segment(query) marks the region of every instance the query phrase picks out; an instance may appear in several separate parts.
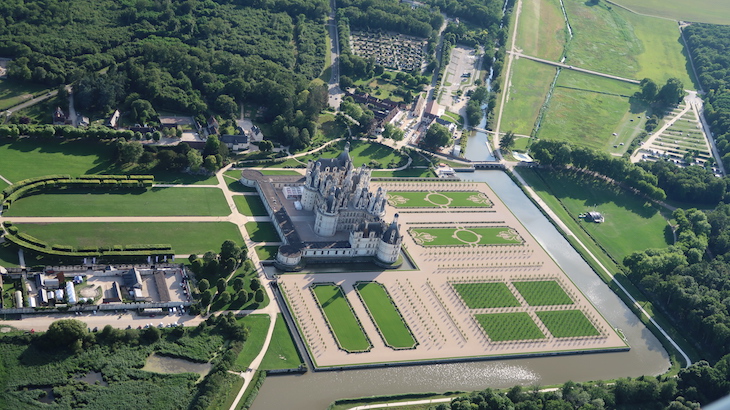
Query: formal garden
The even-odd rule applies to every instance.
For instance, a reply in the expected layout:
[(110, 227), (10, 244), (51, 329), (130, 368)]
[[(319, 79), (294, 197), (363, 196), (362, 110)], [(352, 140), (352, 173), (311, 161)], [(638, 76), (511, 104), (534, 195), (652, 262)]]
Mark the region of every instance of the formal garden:
[(377, 282), (361, 282), (355, 285), (356, 290), (387, 346), (396, 349), (408, 349), (415, 348), (417, 343), (412, 333), (403, 318), (401, 313), (395, 305), (386, 288), (381, 284)]
[(468, 283), (451, 283), (454, 289), (468, 308), (473, 309), (493, 308), (514, 307), (520, 306), (520, 303), (504, 282), (470, 282)]
[(333, 284), (315, 283), (310, 289), (326, 319), (328, 325), (340, 348), (350, 353), (369, 351), (373, 346), (361, 326), (359, 319), (355, 314), (341, 287)]
[(484, 331), (493, 342), (544, 339), (545, 336), (529, 315), (527, 312), (508, 312), (506, 313), (474, 314), (475, 318)]
[(412, 228), (408, 231), (416, 243), (422, 246), (466, 246), (489, 245), (509, 245), (522, 244), (523, 240), (515, 230), (508, 227), (479, 227), (437, 228)]
[(557, 281), (551, 280), (541, 281), (513, 281), (512, 284), (519, 292), (529, 306), (541, 306), (564, 305), (573, 304), (573, 301)]
[(556, 311), (537, 311), (536, 314), (553, 336), (557, 338), (568, 337), (577, 337), (596, 336), (600, 333), (582, 311), (578, 310), (558, 310)]
[(492, 202), (483, 193), (475, 191), (468, 191), (464, 192), (454, 191), (444, 191), (440, 192), (430, 191), (396, 191), (388, 193), (388, 200), (391, 205), (397, 208), (483, 208), (488, 208), (492, 206)]

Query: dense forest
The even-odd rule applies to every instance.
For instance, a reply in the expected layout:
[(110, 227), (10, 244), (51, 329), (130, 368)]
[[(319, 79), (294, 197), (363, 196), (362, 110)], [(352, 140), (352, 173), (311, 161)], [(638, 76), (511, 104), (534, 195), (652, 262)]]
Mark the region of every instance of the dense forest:
[(431, 36), (433, 32), (438, 30), (443, 23), (443, 17), (437, 10), (426, 7), (413, 7), (408, 3), (389, 0), (338, 0), (337, 5), (337, 11), (338, 19), (347, 18), (351, 26), (362, 29), (380, 29), (399, 32), (405, 34), (427, 38)]
[(685, 36), (700, 82), (707, 93), (705, 97), (705, 114), (714, 135), (718, 148), (723, 155), (722, 160), (726, 168), (730, 166), (730, 88), (730, 30), (730, 26), (724, 26), (694, 23), (684, 29)]
[(14, 58), (8, 68), (9, 78), (53, 85), (75, 83), (79, 98), (76, 106), (86, 113), (105, 113), (114, 108), (129, 108), (135, 101), (150, 102), (155, 109), (204, 115), (215, 112), (228, 116), (234, 115), (232, 102), (264, 104), (263, 120), (270, 121), (279, 116), (292, 121), (299, 110), (307, 114), (307, 120), (300, 128), (311, 128), (314, 116), (326, 103), (326, 88), (314, 80), (323, 70), (326, 43), (323, 19), (329, 8), (326, 0), (237, 1), (159, 0), (120, 1), (104, 0), (44, 0), (32, 2), (12, 0), (0, 3), (0, 56)]

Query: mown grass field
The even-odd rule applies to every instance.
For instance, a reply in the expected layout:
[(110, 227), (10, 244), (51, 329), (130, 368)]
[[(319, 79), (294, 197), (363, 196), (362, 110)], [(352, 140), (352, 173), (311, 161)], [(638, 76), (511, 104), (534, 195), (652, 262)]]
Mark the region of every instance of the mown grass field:
[(511, 282), (530, 306), (539, 306), (562, 305), (573, 304), (573, 301), (556, 281), (551, 280), (547, 281), (527, 281)]
[(0, 79), (0, 110), (5, 110), (32, 98), (32, 95), (44, 91), (48, 88), (47, 86), (28, 83), (23, 83), (6, 79)]
[(517, 34), (516, 46), (522, 50), (524, 54), (559, 62), (566, 42), (567, 31), (563, 15), (558, 0), (534, 0), (527, 2), (523, 2)]
[(42, 216), (57, 217), (80, 216), (224, 216), (229, 214), (230, 210), (220, 189), (212, 188), (152, 188), (142, 192), (79, 193), (50, 193), (28, 196), (17, 201), (5, 212), (3, 216)]
[(400, 314), (394, 303), (386, 291), (382, 284), (375, 282), (369, 282), (365, 283), (359, 283), (356, 288), (364, 303), (387, 345), (396, 349), (410, 348), (415, 346), (416, 341)]
[(515, 312), (511, 313), (475, 314), (474, 317), (488, 336), (493, 341), (526, 340), (543, 339), (545, 336), (532, 319), (527, 312)]
[(256, 192), (255, 188), (245, 186), (240, 183), (239, 180), (241, 176), (241, 170), (230, 170), (224, 172), (224, 179), (228, 185), (228, 189), (233, 192)]
[(521, 305), (504, 282), (477, 282), (475, 283), (452, 283), (453, 288), (460, 296), (468, 308), (473, 309), (508, 307), (516, 307)]
[(250, 365), (253, 360), (259, 353), (264, 343), (270, 322), (269, 316), (264, 314), (252, 314), (236, 320), (249, 328), (249, 332), (248, 337), (241, 351), (237, 357), (231, 370), (236, 371), (245, 371)]
[(19, 262), (18, 257), (18, 252), (16, 248), (12, 247), (7, 243), (2, 243), (0, 246), (0, 266), (7, 267), (17, 267)]
[(450, 192), (406, 191), (393, 191), (388, 193), (388, 199), (391, 205), (396, 207), (411, 208), (459, 207), (491, 207), (492, 203), (484, 194), (476, 191), (464, 192)]
[(671, 19), (695, 22), (703, 22), (715, 24), (730, 24), (730, 3), (724, 0), (695, 0), (691, 2), (683, 0), (619, 0), (614, 2), (629, 8), (639, 13), (650, 15), (663, 17)]
[(600, 224), (578, 221), (579, 225), (584, 229), (619, 263), (630, 253), (651, 248), (664, 248), (673, 243), (673, 236), (667, 222), (657, 208), (640, 198), (606, 182), (577, 174), (557, 171), (537, 170), (525, 170), (520, 173), (540, 196), (553, 196), (561, 202), (571, 216), (577, 221), (579, 214), (595, 209), (604, 215), (606, 221)]
[(341, 287), (334, 285), (316, 284), (311, 287), (318, 303), (322, 309), (340, 347), (345, 350), (351, 352), (365, 351), (369, 349), (371, 345), (359, 323), (350, 305), (345, 296)]
[(262, 201), (258, 195), (237, 195), (233, 197), (233, 198), (237, 208), (240, 213), (247, 216), (267, 216), (268, 214), (264, 205)]
[(288, 329), (281, 313), (278, 313), (276, 319), (273, 335), (268, 349), (261, 363), (260, 368), (266, 370), (299, 368), (303, 363), (294, 343), (292, 336)]
[[(350, 142), (350, 155), (352, 159), (354, 168), (365, 164), (374, 168), (393, 168), (406, 163), (407, 159), (406, 155), (398, 153), (390, 147), (385, 145), (363, 141), (356, 140)], [(316, 160), (320, 158), (330, 158), (337, 157), (344, 149), (346, 141), (340, 141), (329, 146), (322, 151), (313, 154), (298, 158), (302, 162), (306, 163), (309, 159)], [(381, 166), (372, 167), (371, 161), (377, 161)]]
[(415, 242), (423, 246), (455, 246), (471, 244), (482, 245), (493, 245), (520, 244), (522, 241), (518, 234), (507, 227), (487, 227), (479, 228), (471, 227), (467, 229), (458, 230), (455, 228), (412, 228), (409, 231)]
[[(548, 65), (524, 59), (513, 60), (511, 80), (506, 102), (503, 111), (501, 127), (502, 132), (511, 131), (518, 134), (531, 135), (534, 125), (556, 72), (555, 68)], [(502, 88), (507, 89), (506, 85)]]
[(257, 255), (260, 260), (272, 260), (275, 258), (278, 251), (278, 246), (256, 246), (255, 251)]
[(597, 336), (599, 332), (588, 319), (582, 311), (578, 310), (567, 310), (565, 311), (537, 311), (536, 314), (553, 336), (559, 338), (566, 337)]
[(245, 224), (245, 228), (249, 235), (252, 241), (257, 242), (279, 242), (280, 240), (279, 236), (271, 222), (249, 222)]
[(235, 224), (224, 222), (147, 222), (103, 223), (90, 223), (15, 224), (20, 231), (52, 244), (70, 245), (75, 247), (82, 246), (106, 246), (136, 244), (170, 244), (176, 254), (201, 254), (209, 250), (218, 250), (223, 242), (229, 239), (241, 244), (243, 240)]

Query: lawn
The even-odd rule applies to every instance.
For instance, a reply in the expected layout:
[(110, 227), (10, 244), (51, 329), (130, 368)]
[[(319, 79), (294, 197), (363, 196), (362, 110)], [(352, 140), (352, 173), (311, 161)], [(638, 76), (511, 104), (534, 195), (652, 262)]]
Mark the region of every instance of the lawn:
[(388, 178), (392, 177), (399, 178), (431, 178), (436, 177), (430, 168), (409, 168), (409, 169), (394, 171), (389, 171), (373, 170), (371, 174), (372, 178)]
[(241, 172), (240, 170), (230, 171), (224, 171), (224, 180), (227, 182), (229, 190), (233, 192), (256, 192), (256, 188), (244, 186), (240, 182)]
[(517, 232), (508, 227), (470, 227), (468, 228), (415, 228), (409, 229), (409, 232), (417, 244), (424, 246), (454, 246), (477, 245), (494, 245), (521, 244), (522, 240)]
[(249, 222), (245, 224), (245, 228), (249, 235), (252, 241), (257, 242), (278, 242), (282, 239), (280, 239), (276, 230), (271, 222)]
[(554, 61), (559, 61), (566, 41), (567, 31), (559, 0), (535, 0), (523, 3), (519, 21), (516, 44), (525, 54)]
[(505, 283), (501, 282), (477, 282), (473, 283), (452, 283), (453, 288), (460, 296), (468, 308), (473, 309), (509, 307), (517, 307), (521, 305)]
[(267, 216), (268, 214), (264, 205), (262, 201), (258, 195), (237, 195), (233, 197), (233, 198), (237, 208), (240, 213), (247, 216)]
[(278, 252), (278, 246), (256, 246), (255, 251), (257, 255), (260, 260), (274, 260)]
[(356, 289), (386, 344), (390, 347), (396, 349), (407, 349), (412, 348), (416, 345), (416, 341), (407, 325), (404, 321), (400, 313), (383, 285), (377, 282), (361, 282), (356, 285)]
[(639, 13), (663, 17), (678, 20), (697, 22), (703, 22), (715, 24), (730, 24), (730, 3), (725, 0), (695, 0), (691, 2), (684, 0), (618, 0), (615, 3), (625, 6)]
[[(382, 144), (356, 140), (357, 141), (351, 141), (350, 154), (352, 158), (354, 167), (358, 167), (365, 164), (373, 168), (394, 168), (403, 165), (407, 162), (407, 156), (394, 151), (392, 148)], [(337, 157), (344, 149), (346, 141), (340, 141), (329, 146), (324, 150), (317, 153), (299, 158), (299, 160), (305, 163), (310, 159), (315, 161), (321, 157), (330, 158)], [(372, 161), (376, 161), (379, 166), (373, 166)]]
[(142, 192), (79, 193), (46, 193), (23, 198), (14, 203), (3, 215), (8, 217), (39, 216), (59, 217), (82, 216), (224, 216), (230, 214), (230, 209), (221, 190), (214, 188), (153, 188)]
[(355, 315), (340, 286), (324, 284), (313, 284), (311, 289), (326, 318), (331, 331), (334, 333), (338, 345), (344, 350), (350, 352), (357, 352), (368, 351), (372, 346)]
[(4, 180), (0, 179), (0, 191), (4, 189), (5, 188), (11, 184), (6, 183)]
[[(33, 95), (43, 92), (48, 88), (47, 86), (23, 82), (19, 82), (6, 79), (0, 79), (0, 110), (5, 110), (32, 98)], [(66, 106), (62, 109), (66, 110)]]
[(290, 369), (299, 368), (303, 363), (295, 345), (291, 334), (285, 322), (281, 313), (278, 313), (275, 324), (273, 335), (268, 349), (259, 367), (264, 370), (285, 369)]
[(566, 310), (564, 311), (538, 311), (535, 313), (555, 338), (567, 337), (596, 336), (600, 334), (583, 312), (579, 310)]
[(556, 69), (548, 65), (524, 59), (513, 60), (511, 80), (506, 102), (503, 110), (502, 121), (500, 127), (502, 131), (512, 131), (518, 134), (530, 135), (533, 129), (540, 110), (543, 105), (551, 84), (555, 76)]
[(667, 222), (656, 207), (639, 197), (606, 182), (575, 173), (541, 170), (525, 170), (520, 173), (540, 196), (552, 196), (558, 199), (569, 215), (577, 221), (579, 214), (595, 209), (604, 215), (606, 222), (599, 224), (579, 221), (579, 225), (593, 237), (616, 261), (621, 262), (625, 256), (635, 251), (640, 251), (649, 248), (665, 248), (673, 243), (673, 235)]
[(0, 244), (0, 266), (7, 267), (15, 267), (19, 266), (18, 253), (17, 249), (6, 242)]
[(236, 320), (240, 323), (243, 323), (249, 330), (248, 338), (244, 344), (243, 348), (237, 357), (231, 369), (234, 371), (245, 371), (250, 365), (253, 360), (260, 352), (263, 346), (270, 323), (270, 317), (265, 314), (252, 314)]
[(176, 254), (201, 254), (209, 250), (217, 250), (225, 240), (231, 239), (238, 243), (244, 242), (236, 225), (228, 222), (155, 222), (101, 223), (94, 222), (88, 223), (15, 224), (20, 231), (35, 237), (50, 244), (90, 247), (136, 244), (171, 244)]
[(544, 339), (545, 336), (532, 319), (527, 312), (515, 312), (511, 313), (475, 314), (474, 317), (488, 336), (493, 341), (527, 340)]
[(553, 280), (546, 281), (527, 281), (511, 282), (530, 306), (540, 306), (563, 305), (573, 304), (572, 299), (568, 296), (559, 283)]
[(464, 192), (406, 191), (393, 191), (388, 193), (388, 201), (393, 206), (401, 208), (425, 208), (448, 207), (491, 207), (492, 203), (483, 193), (475, 191)]

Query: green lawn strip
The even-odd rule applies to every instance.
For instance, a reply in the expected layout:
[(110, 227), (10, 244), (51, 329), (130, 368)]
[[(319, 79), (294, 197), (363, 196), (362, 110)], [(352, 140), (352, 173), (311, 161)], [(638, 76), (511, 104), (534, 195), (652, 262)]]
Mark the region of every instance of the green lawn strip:
[(10, 185), (4, 181), (5, 180), (0, 179), (0, 191), (7, 187), (8, 186)]
[(596, 336), (600, 334), (599, 332), (581, 310), (565, 310), (563, 311), (538, 311), (535, 313), (555, 338), (569, 337)]
[(500, 128), (502, 132), (511, 131), (518, 134), (531, 135), (534, 125), (556, 73), (556, 69), (552, 66), (525, 59), (518, 59), (513, 62), (511, 79), (507, 97), (503, 112)]
[(468, 308), (473, 309), (508, 307), (516, 307), (521, 306), (519, 302), (509, 289), (505, 283), (499, 282), (475, 282), (473, 283), (452, 283), (453, 288), (457, 292)]
[(315, 297), (327, 320), (328, 325), (335, 336), (338, 344), (344, 350), (350, 352), (357, 352), (368, 351), (372, 346), (354, 313), (341, 287), (336, 285), (320, 284), (313, 284), (311, 289)]
[(285, 322), (281, 313), (278, 313), (275, 324), (273, 335), (267, 351), (259, 367), (264, 370), (287, 369), (296, 369), (303, 365), (303, 361), (296, 347), (292, 336)]
[(229, 190), (233, 192), (256, 192), (256, 188), (244, 186), (240, 183), (241, 173), (240, 169), (233, 171), (224, 171), (224, 179), (227, 183)]
[(550, 280), (548, 281), (521, 281), (512, 283), (526, 301), (528, 305), (533, 306), (564, 305), (575, 303), (565, 292), (557, 281)]
[(278, 242), (281, 240), (278, 235), (272, 223), (270, 222), (248, 222), (245, 224), (245, 228), (249, 235), (252, 241), (257, 242)]
[(518, 25), (516, 44), (525, 54), (553, 61), (559, 61), (566, 41), (566, 25), (558, 0), (535, 0), (523, 3)]
[(61, 192), (32, 195), (21, 199), (14, 203), (3, 215), (8, 217), (39, 216), (58, 217), (81, 216), (222, 216), (229, 215), (230, 211), (222, 191), (215, 188), (152, 188), (141, 192), (113, 192), (99, 193)]
[(90, 222), (82, 223), (14, 224), (20, 231), (51, 244), (69, 245), (75, 247), (93, 247), (136, 244), (170, 244), (176, 254), (201, 254), (209, 250), (220, 249), (221, 244), (228, 238), (242, 244), (243, 240), (236, 225), (228, 222), (135, 222), (113, 223)]
[(491, 207), (492, 203), (483, 193), (475, 191), (461, 192), (454, 192), (450, 191), (440, 192), (408, 191), (392, 191), (388, 193), (388, 197), (391, 204), (396, 207), (409, 208), (433, 208), (443, 206), (447, 206), (451, 208), (458, 207)]
[[(219, 184), (215, 175), (194, 175), (181, 172), (171, 171), (165, 171), (153, 170), (155, 171), (140, 172), (143, 174), (151, 174), (155, 176), (155, 183), (160, 184), (170, 184), (193, 185), (215, 185)], [(132, 170), (130, 173), (135, 174)]]
[(724, 0), (699, 0), (688, 2), (684, 0), (619, 0), (614, 3), (616, 3), (629, 8), (636, 12), (644, 14), (663, 17), (677, 20), (697, 22), (703, 22), (715, 24), (730, 24), (730, 3)]
[(260, 352), (263, 346), (270, 323), (270, 317), (265, 314), (252, 314), (236, 320), (240, 323), (243, 323), (249, 330), (248, 337), (242, 349), (230, 370), (235, 371), (245, 371), (250, 365), (253, 360)]
[(255, 251), (257, 255), (260, 260), (274, 260), (278, 252), (278, 246), (256, 246)]
[(515, 312), (511, 313), (475, 314), (474, 317), (488, 336), (493, 341), (527, 340), (544, 339), (545, 336), (532, 319), (527, 312)]
[(395, 349), (407, 349), (415, 347), (416, 341), (410, 330), (404, 321), (400, 313), (383, 285), (377, 282), (360, 282), (355, 287), (363, 302), (387, 345)]
[(7, 242), (3, 242), (5, 243), (0, 244), (0, 266), (6, 267), (19, 267), (18, 250)]
[(435, 176), (433, 172), (430, 168), (410, 168), (402, 170), (394, 171), (373, 170), (371, 174), (372, 178), (431, 178)]
[(518, 244), (522, 243), (522, 240), (511, 228), (505, 227), (470, 227), (463, 230), (458, 230), (455, 228), (410, 228), (409, 232), (417, 243), (423, 246), (466, 246), (470, 244), (483, 245), (499, 245)]
[(267, 216), (268, 214), (264, 205), (261, 199), (256, 195), (237, 195), (232, 197), (240, 213), (247, 216)]

